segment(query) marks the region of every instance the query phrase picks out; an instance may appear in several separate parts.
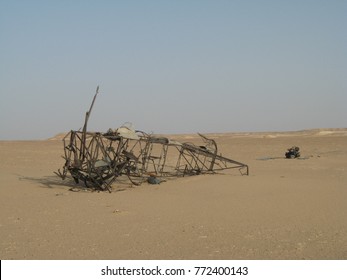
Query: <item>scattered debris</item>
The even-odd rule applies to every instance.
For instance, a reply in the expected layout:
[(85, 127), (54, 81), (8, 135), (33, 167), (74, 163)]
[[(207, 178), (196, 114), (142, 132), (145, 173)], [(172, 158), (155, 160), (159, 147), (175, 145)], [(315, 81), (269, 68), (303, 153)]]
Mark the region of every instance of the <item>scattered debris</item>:
[[(300, 148), (296, 146), (292, 146), (294, 147), (289, 148), (285, 154), (285, 158), (281, 157), (277, 157), (269, 156), (257, 158), (257, 160), (261, 160), (265, 161), (268, 160), (283, 159), (287, 158), (291, 159), (295, 158), (299, 159), (307, 159), (310, 157), (302, 157), (300, 158)], [(309, 156), (312, 157), (314, 156)]]
[(285, 154), (285, 157), (289, 159), (297, 158), (300, 157), (300, 151), (299, 153), (300, 148), (296, 146), (292, 146), (294, 147), (289, 148)]
[(147, 180), (148, 183), (151, 184), (159, 184), (165, 180), (162, 180), (156, 177), (155, 175), (151, 174), (150, 175)]
[(89, 188), (111, 191), (111, 185), (121, 176), (126, 175), (134, 185), (139, 185), (146, 180), (151, 184), (158, 184), (164, 180), (157, 177), (170, 177), (189, 176), (216, 172), (222, 170), (235, 168), (239, 169), (242, 175), (249, 175), (248, 165), (225, 157), (218, 153), (216, 141), (199, 134), (205, 145), (200, 146), (190, 143), (182, 143), (165, 138), (147, 134), (141, 131), (136, 131), (130, 123), (126, 124), (116, 130), (110, 129), (105, 133), (87, 131), (87, 125), (99, 88), (98, 86), (90, 108), (86, 113), (84, 126), (82, 131), (71, 130), (64, 138), (64, 153), (63, 157), (65, 161), (62, 171), (54, 172), (64, 180), (69, 172), (77, 185), (81, 180)]

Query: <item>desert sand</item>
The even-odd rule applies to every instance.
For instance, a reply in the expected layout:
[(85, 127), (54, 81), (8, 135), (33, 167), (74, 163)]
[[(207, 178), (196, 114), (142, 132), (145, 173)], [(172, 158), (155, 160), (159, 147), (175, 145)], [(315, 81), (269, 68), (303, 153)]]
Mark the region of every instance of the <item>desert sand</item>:
[[(294, 132), (240, 133), (208, 134), (218, 142), (220, 152), (225, 156), (250, 165), (250, 176), (243, 176), (236, 170), (218, 174), (179, 178), (156, 185), (143, 184), (135, 188), (125, 182), (113, 184), (113, 192), (70, 191), (76, 184), (71, 180), (62, 180), (52, 173), (65, 164), (62, 158), (63, 146), (60, 136), (44, 141), (0, 141), (0, 259), (250, 259), (347, 259), (347, 129), (324, 129)], [(285, 150), (295, 145), (300, 147), (302, 159), (284, 159)], [(198, 136), (193, 135), (172, 135), (169, 137), (182, 142), (198, 140)]]

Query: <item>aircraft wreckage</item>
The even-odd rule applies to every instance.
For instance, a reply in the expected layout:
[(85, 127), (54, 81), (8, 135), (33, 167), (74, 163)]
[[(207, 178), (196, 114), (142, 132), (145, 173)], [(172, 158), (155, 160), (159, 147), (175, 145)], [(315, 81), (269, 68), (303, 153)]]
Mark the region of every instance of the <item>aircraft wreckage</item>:
[(242, 175), (249, 175), (248, 165), (231, 159), (218, 154), (218, 149), (215, 141), (199, 133), (204, 145), (200, 146), (190, 143), (181, 143), (164, 137), (160, 137), (135, 130), (131, 124), (126, 124), (115, 130), (110, 129), (105, 133), (87, 131), (87, 125), (94, 103), (99, 91), (98, 86), (90, 108), (86, 113), (85, 122), (82, 131), (71, 130), (63, 139), (64, 147), (64, 153), (63, 157), (65, 161), (62, 171), (58, 170), (55, 174), (64, 179), (70, 174), (76, 183), (83, 182), (87, 188), (111, 192), (113, 183), (122, 176), (127, 176), (132, 184), (139, 185), (150, 178), (161, 178), (189, 176), (210, 173), (215, 173), (219, 171), (234, 168), (239, 169)]

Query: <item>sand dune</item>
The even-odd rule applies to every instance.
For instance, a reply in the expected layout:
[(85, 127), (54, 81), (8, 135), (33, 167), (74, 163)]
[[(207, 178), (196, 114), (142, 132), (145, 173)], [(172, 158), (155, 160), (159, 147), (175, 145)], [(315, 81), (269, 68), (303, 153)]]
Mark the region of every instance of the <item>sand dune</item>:
[[(323, 129), (294, 132), (233, 133), (208, 134), (216, 140), (223, 155), (248, 164), (250, 168), (250, 176), (241, 176), (236, 170), (223, 174), (205, 175), (175, 179), (158, 185), (143, 184), (137, 188), (124, 181), (114, 184), (112, 193), (81, 191), (69, 191), (75, 184), (70, 180), (63, 181), (52, 173), (64, 164), (62, 157), (63, 150), (62, 139), (64, 132), (45, 141), (0, 141), (0, 206), (0, 255), (1, 259), (347, 259), (347, 129)], [(300, 147), (303, 160), (296, 159), (290, 160), (283, 159), (286, 149), (294, 145)], [(194, 135), (169, 135), (176, 140), (193, 142), (199, 138)]]

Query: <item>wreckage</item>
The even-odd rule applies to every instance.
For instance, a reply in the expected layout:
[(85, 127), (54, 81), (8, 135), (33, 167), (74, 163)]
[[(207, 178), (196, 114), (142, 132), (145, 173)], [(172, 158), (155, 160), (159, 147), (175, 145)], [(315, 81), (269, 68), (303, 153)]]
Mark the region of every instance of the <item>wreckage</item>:
[(296, 146), (292, 146), (294, 147), (289, 148), (285, 154), (285, 157), (288, 159), (299, 158), (300, 156), (300, 148)]
[(199, 134), (205, 145), (200, 146), (190, 143), (181, 143), (164, 137), (160, 137), (135, 130), (131, 124), (126, 124), (115, 130), (110, 129), (105, 133), (87, 131), (87, 125), (94, 103), (99, 91), (98, 86), (90, 108), (86, 113), (85, 122), (82, 131), (71, 130), (63, 139), (64, 145), (64, 157), (65, 163), (62, 170), (54, 172), (64, 180), (69, 173), (76, 183), (83, 182), (86, 187), (99, 190), (107, 190), (111, 192), (113, 183), (122, 176), (127, 176), (132, 184), (139, 185), (150, 177), (172, 177), (189, 176), (216, 172), (228, 169), (239, 169), (242, 175), (249, 175), (248, 165), (225, 157), (218, 153), (216, 141)]

